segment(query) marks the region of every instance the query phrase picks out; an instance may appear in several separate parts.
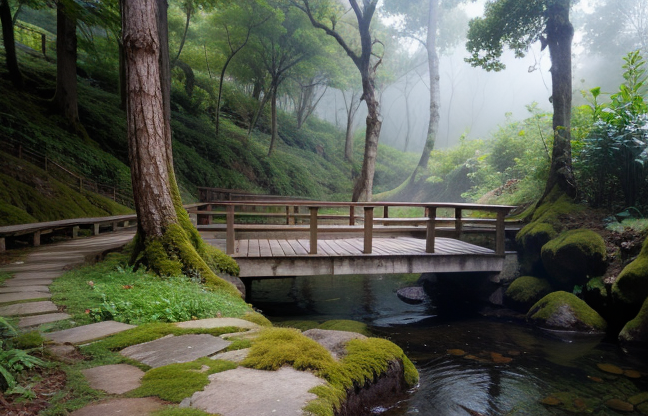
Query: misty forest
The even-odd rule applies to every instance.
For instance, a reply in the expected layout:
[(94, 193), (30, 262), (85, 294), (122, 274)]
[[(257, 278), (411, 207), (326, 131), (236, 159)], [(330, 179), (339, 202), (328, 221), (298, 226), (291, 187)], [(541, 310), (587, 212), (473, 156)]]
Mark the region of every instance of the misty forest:
[(488, 415), (648, 415), (648, 3), (643, 0), (0, 0), (0, 408), (2, 415), (312, 415), (321, 416)]

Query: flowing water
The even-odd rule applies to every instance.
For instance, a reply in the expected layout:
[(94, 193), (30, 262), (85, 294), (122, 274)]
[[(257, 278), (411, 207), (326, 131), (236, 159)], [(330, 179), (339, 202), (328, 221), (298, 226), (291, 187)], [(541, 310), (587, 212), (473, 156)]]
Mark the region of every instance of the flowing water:
[[(430, 416), (501, 415), (563, 415), (582, 414), (605, 415), (633, 415), (648, 414), (648, 400), (631, 412), (614, 411), (605, 403), (611, 399), (627, 400), (648, 390), (648, 351), (624, 352), (617, 345), (588, 337), (568, 340), (528, 327), (521, 321), (484, 318), (461, 305), (448, 311), (439, 298), (417, 305), (406, 304), (396, 296), (397, 289), (413, 285), (420, 276), (412, 275), (368, 276), (326, 276), (254, 281), (251, 302), (272, 320), (278, 323), (293, 320), (325, 321), (335, 319), (350, 319), (367, 323), (375, 335), (388, 338), (400, 346), (416, 365), (421, 377), (420, 385), (401, 401), (374, 408), (371, 414), (387, 416), (422, 415)], [(638, 371), (641, 375), (639, 379), (621, 375), (613, 375), (599, 370), (598, 364), (613, 364), (621, 368)], [(547, 397), (560, 399), (560, 405), (541, 404)]]

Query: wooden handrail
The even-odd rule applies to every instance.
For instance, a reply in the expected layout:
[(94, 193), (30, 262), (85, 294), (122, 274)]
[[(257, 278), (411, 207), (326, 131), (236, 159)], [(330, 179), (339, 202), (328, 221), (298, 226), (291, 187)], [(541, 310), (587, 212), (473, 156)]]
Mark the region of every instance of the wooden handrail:
[[(310, 223), (309, 229), (310, 241), (310, 254), (317, 254), (319, 208), (345, 207), (349, 209), (349, 225), (354, 226), (356, 218), (355, 213), (355, 208), (362, 207), (364, 211), (364, 253), (369, 255), (372, 251), (372, 243), (374, 227), (374, 208), (383, 207), (383, 219), (376, 219), (380, 222), (389, 222), (389, 207), (411, 207), (424, 208), (426, 213), (426, 252), (434, 254), (434, 247), (437, 221), (450, 220), (454, 222), (456, 239), (462, 236), (464, 224), (472, 219), (463, 216), (465, 210), (494, 212), (497, 218), (489, 220), (495, 222), (495, 255), (502, 257), (505, 253), (505, 217), (514, 206), (498, 205), (487, 205), (467, 203), (413, 202), (345, 202), (292, 200), (284, 201), (258, 200), (260, 201), (214, 201), (202, 204), (193, 204), (192, 213), (199, 215), (206, 216), (210, 225), (212, 215), (223, 215), (218, 211), (212, 211), (213, 206), (225, 207), (227, 220), (226, 237), (226, 248), (227, 254), (234, 254), (235, 246), (235, 207), (239, 206), (272, 207), (284, 207), (287, 227), (291, 225), (291, 219), (301, 214), (290, 214), (290, 207), (307, 207), (309, 211)], [(455, 218), (437, 218), (438, 209), (454, 209)], [(246, 215), (271, 216), (284, 216), (284, 214), (255, 212)], [(404, 218), (391, 218), (395, 222), (408, 220)], [(345, 215), (330, 215), (341, 220)]]

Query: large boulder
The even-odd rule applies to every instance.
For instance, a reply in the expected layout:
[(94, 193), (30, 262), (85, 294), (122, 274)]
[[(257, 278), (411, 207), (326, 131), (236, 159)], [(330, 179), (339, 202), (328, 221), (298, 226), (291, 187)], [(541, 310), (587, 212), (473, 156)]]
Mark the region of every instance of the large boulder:
[(636, 311), (640, 308), (645, 299), (648, 298), (648, 239), (643, 245), (641, 252), (634, 261), (627, 265), (619, 275), (613, 285), (612, 290), (613, 296), (615, 300)]
[(544, 272), (541, 256), (541, 248), (557, 235), (554, 225), (548, 223), (536, 221), (528, 224), (519, 231), (516, 236), (516, 242), (520, 248), (519, 252), (519, 259), (520, 267), (523, 273), (529, 273), (540, 274)]
[(539, 327), (553, 330), (574, 331), (600, 334), (605, 332), (607, 325), (606, 321), (595, 311), (582, 300), (570, 293), (562, 291), (558, 291), (547, 295), (530, 308), (527, 314), (527, 321)]
[(642, 346), (648, 346), (648, 297), (644, 302), (639, 314), (632, 320), (627, 323), (619, 334), (619, 340), (625, 344), (636, 344)]
[(588, 278), (600, 276), (605, 272), (606, 264), (606, 247), (603, 238), (596, 232), (585, 229), (577, 229), (564, 232), (544, 245), (541, 250), (541, 255), (544, 266), (552, 280), (559, 286), (570, 289), (575, 285), (585, 284)]
[(529, 309), (532, 306), (545, 296), (553, 291), (550, 284), (547, 280), (531, 276), (521, 276), (514, 281), (507, 289), (505, 295), (505, 299), (506, 305), (518, 311), (526, 313)]

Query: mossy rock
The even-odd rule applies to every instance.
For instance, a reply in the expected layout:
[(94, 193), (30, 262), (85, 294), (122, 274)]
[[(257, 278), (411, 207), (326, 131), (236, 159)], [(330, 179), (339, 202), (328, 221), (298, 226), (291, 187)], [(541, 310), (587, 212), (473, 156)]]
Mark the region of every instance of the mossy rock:
[(646, 298), (648, 298), (648, 239), (644, 243), (641, 251), (637, 258), (624, 268), (617, 278), (612, 288), (612, 292), (615, 300), (623, 304), (639, 308)]
[(585, 332), (594, 333), (601, 333), (605, 332), (607, 325), (606, 321), (594, 310), (590, 307), (581, 299), (570, 293), (561, 291), (549, 294), (533, 305), (527, 314), (527, 321), (541, 328), (556, 330)]
[(361, 322), (350, 320), (329, 320), (317, 326), (317, 329), (329, 330), (333, 330), (358, 333), (369, 337), (372, 335), (367, 325)]
[(648, 346), (648, 297), (644, 302), (642, 308), (636, 317), (624, 326), (619, 335), (620, 342), (627, 344), (636, 344), (642, 346)]
[(528, 224), (520, 230), (516, 236), (516, 241), (519, 247), (519, 260), (522, 273), (542, 274), (544, 270), (541, 257), (541, 248), (558, 234), (554, 226), (548, 223), (538, 222), (533, 222)]
[(596, 232), (586, 229), (577, 229), (564, 232), (544, 245), (541, 250), (543, 264), (549, 275), (557, 285), (569, 289), (578, 284), (585, 284), (588, 278), (604, 275), (606, 267), (606, 247), (603, 238)]
[(521, 312), (527, 312), (531, 306), (532, 306), (545, 296), (552, 292), (551, 284), (545, 279), (529, 276), (522, 276), (513, 281), (513, 282), (508, 288), (505, 294), (505, 303), (512, 308)]

